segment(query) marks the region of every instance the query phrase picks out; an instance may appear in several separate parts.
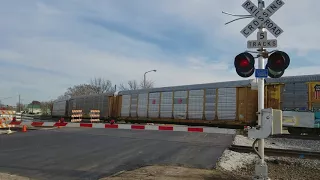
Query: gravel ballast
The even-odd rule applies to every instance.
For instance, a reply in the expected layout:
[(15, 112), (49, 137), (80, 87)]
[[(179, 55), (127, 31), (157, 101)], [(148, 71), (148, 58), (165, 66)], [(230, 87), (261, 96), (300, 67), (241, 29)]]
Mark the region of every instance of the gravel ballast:
[[(320, 140), (305, 140), (297, 139), (277, 138), (267, 138), (269, 139), (265, 139), (265, 146), (266, 148), (285, 149), (304, 150), (305, 151), (315, 151), (320, 152)], [(252, 146), (254, 139), (249, 138), (242, 135), (236, 135), (233, 144), (237, 145), (248, 146)]]
[[(277, 179), (282, 180), (320, 180), (320, 160), (300, 159), (295, 158), (279, 157), (265, 157), (265, 160), (268, 166), (268, 173), (269, 177), (273, 180)], [(257, 155), (250, 153), (240, 153), (228, 150), (226, 150), (217, 165), (217, 168), (225, 171), (230, 173), (234, 175), (239, 175), (239, 177), (248, 176), (253, 176), (254, 172), (255, 164), (258, 159)]]
[[(284, 180), (320, 180), (320, 160), (315, 160), (294, 158), (284, 157), (265, 156), (265, 160), (268, 166), (268, 172), (269, 178), (273, 179)], [(225, 150), (217, 165), (218, 169), (220, 169), (233, 174), (241, 176), (253, 176), (255, 169), (255, 162), (259, 160), (258, 156), (253, 153), (242, 153), (236, 152), (229, 150)], [(265, 140), (265, 148), (288, 149), (292, 149), (310, 151), (320, 151), (320, 140), (305, 140), (297, 139), (275, 138), (269, 138)], [(234, 140), (233, 144), (237, 145), (248, 146), (252, 146), (254, 139), (249, 138), (242, 135), (237, 135)]]

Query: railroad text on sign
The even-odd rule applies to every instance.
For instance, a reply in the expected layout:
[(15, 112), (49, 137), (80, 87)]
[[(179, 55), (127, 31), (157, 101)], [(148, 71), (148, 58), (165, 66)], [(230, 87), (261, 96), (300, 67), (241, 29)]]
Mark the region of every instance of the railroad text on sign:
[(241, 32), (246, 38), (250, 35), (258, 28), (262, 25), (263, 25), (276, 37), (283, 33), (283, 30), (269, 18), (285, 4), (282, 0), (274, 0), (265, 10), (261, 10), (254, 4), (249, 0), (248, 0), (242, 4), (242, 7), (248, 11), (254, 18), (246, 27), (241, 30)]

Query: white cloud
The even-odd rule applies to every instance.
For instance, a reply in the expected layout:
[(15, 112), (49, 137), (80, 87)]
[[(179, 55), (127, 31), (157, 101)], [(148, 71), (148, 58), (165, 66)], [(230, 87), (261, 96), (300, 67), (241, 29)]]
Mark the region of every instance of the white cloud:
[(36, 5), (38, 9), (39, 12), (45, 15), (55, 15), (62, 14), (60, 13), (62, 12), (57, 9), (53, 7), (49, 6), (44, 3), (40, 2), (37, 2)]
[[(147, 77), (152, 79), (156, 82), (156, 86), (167, 86), (189, 84), (194, 84), (241, 79), (234, 70), (228, 68), (233, 66), (233, 59), (236, 53), (246, 50), (246, 40), (239, 32), (251, 20), (244, 20), (233, 23), (227, 26), (223, 24), (232, 18), (221, 13), (221, 10), (238, 14), (248, 14), (241, 6), (242, 2), (234, 0), (227, 1), (197, 0), (180, 0), (174, 1), (168, 0), (148, 2), (144, 1), (138, 1), (125, 3), (120, 1), (101, 1), (94, 3), (81, 0), (71, 1), (39, 2), (30, 3), (16, 13), (12, 10), (6, 12), (6, 18), (0, 17), (4, 29), (0, 30), (0, 36), (3, 40), (0, 44), (0, 63), (12, 64), (0, 68), (0, 74), (5, 77), (2, 81), (6, 86), (0, 90), (5, 97), (14, 96), (18, 93), (22, 94), (27, 99), (45, 99), (59, 96), (70, 86), (88, 81), (92, 77), (99, 76), (107, 78), (117, 84), (133, 79), (139, 80), (143, 78), (143, 73), (151, 69), (157, 69), (157, 73), (148, 73)], [(319, 55), (318, 39), (320, 38), (317, 32), (319, 25), (316, 14), (316, 9), (320, 2), (312, 1), (304, 1), (286, 0), (284, 5), (272, 18), (285, 32), (278, 38), (279, 44), (279, 49), (295, 53), (307, 62), (313, 60), (308, 54), (314, 50)], [(286, 71), (285, 75), (309, 74), (318, 73), (319, 66), (294, 67), (295, 59), (291, 59), (293, 65)], [(106, 27), (87, 23), (84, 18), (96, 18), (110, 24)], [(124, 25), (113, 29), (109, 27), (119, 25)], [(267, 6), (272, 0), (266, 0)], [(253, 35), (247, 39), (253, 39)], [(11, 21), (6, 20), (12, 17)]]

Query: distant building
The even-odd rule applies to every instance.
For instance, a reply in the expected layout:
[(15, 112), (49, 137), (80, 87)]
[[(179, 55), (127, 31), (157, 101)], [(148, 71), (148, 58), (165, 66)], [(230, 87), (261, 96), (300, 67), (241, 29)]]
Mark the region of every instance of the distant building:
[(32, 101), (32, 103), (28, 104), (26, 108), (27, 113), (36, 114), (41, 114), (42, 112), (41, 107), (41, 103), (38, 101)]
[(41, 114), (41, 106), (40, 105), (32, 104), (28, 104), (26, 110), (28, 113), (37, 114)]

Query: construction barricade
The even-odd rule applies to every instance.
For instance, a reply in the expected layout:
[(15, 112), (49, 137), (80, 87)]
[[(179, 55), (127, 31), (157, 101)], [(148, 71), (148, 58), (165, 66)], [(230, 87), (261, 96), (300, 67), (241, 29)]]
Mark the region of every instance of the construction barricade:
[(22, 121), (22, 113), (16, 113), (16, 115), (15, 118), (16, 116), (16, 121)]
[(72, 122), (81, 122), (82, 120), (83, 113), (82, 110), (72, 110), (71, 121)]
[(0, 128), (9, 128), (8, 133), (11, 132), (10, 128), (13, 127), (15, 127), (15, 125), (12, 125), (10, 124), (15, 117), (16, 119), (15, 115), (16, 117), (16, 113), (15, 111), (5, 110), (0, 110)]
[(90, 119), (91, 123), (94, 122), (100, 122), (100, 110), (90, 110)]

